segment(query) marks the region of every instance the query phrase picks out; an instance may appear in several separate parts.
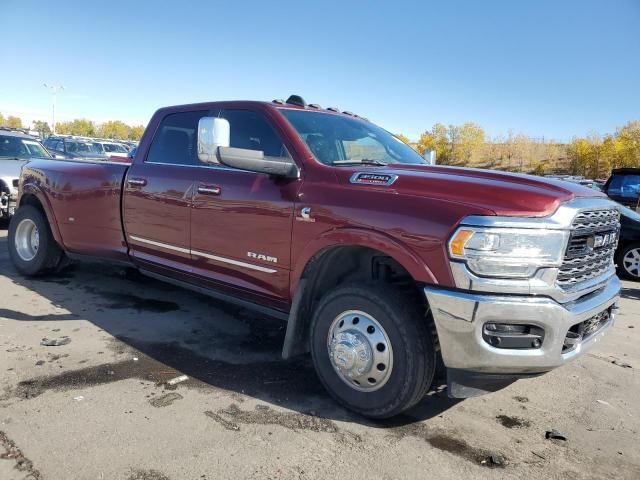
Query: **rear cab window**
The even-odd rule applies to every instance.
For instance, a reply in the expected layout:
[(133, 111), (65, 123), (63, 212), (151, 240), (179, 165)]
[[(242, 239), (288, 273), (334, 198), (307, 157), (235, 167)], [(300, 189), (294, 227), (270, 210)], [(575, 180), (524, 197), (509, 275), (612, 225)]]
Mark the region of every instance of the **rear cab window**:
[(192, 166), (205, 165), (197, 159), (197, 129), (200, 118), (208, 116), (209, 112), (205, 110), (180, 112), (167, 115), (161, 122), (151, 144), (145, 162), (153, 163)]

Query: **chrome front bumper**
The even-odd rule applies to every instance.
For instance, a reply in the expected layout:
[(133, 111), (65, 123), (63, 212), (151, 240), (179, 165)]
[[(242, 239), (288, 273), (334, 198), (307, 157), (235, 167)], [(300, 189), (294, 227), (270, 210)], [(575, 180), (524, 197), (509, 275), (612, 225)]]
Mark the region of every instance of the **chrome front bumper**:
[[(510, 374), (519, 375), (541, 373), (562, 365), (582, 355), (596, 343), (613, 324), (621, 285), (619, 280), (614, 274), (602, 288), (570, 303), (561, 304), (548, 297), (471, 293), (426, 286), (424, 291), (431, 309), (437, 330), (444, 365), (449, 368), (491, 374)], [(535, 325), (544, 328), (544, 339), (540, 348), (522, 349), (507, 349), (493, 347), (483, 339), (483, 329), (486, 322)], [(609, 309), (611, 313), (610, 318), (596, 333), (577, 343), (571, 351), (563, 353), (563, 347), (569, 328)]]

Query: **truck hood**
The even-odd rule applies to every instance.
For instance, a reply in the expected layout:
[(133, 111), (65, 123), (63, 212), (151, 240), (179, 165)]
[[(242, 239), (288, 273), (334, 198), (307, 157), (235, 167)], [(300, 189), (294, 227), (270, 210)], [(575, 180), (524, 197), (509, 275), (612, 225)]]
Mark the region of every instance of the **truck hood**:
[(350, 170), (347, 180), (356, 172), (386, 175), (396, 175), (397, 179), (389, 186), (359, 184), (360, 188), (388, 188), (399, 194), (433, 198), (483, 208), (492, 212), (496, 215), (533, 217), (550, 215), (563, 203), (579, 197), (607, 197), (603, 193), (569, 182), (528, 175), (477, 169), (442, 166), (404, 165), (395, 164), (384, 168), (367, 167)]

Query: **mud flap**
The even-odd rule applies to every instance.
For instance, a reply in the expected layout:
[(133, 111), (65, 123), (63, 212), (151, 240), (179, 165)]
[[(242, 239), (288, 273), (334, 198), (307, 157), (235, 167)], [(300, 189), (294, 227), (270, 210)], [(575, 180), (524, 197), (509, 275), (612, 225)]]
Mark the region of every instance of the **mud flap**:
[(467, 398), (479, 396), (500, 390), (508, 386), (519, 379), (533, 378), (544, 374), (544, 372), (540, 373), (524, 374), (490, 374), (465, 370), (448, 368), (447, 371), (448, 396), (451, 398)]
[(298, 285), (291, 308), (287, 323), (287, 327), (282, 352), (282, 359), (288, 359), (294, 356), (310, 352), (308, 333), (309, 323), (309, 319), (305, 317), (308, 313), (304, 307), (303, 302), (306, 289), (307, 279), (301, 279)]

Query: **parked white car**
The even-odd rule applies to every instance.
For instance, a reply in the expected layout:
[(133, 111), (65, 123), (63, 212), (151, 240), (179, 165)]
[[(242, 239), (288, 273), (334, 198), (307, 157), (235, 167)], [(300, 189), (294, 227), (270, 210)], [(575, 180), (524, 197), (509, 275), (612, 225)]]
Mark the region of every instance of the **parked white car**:
[(104, 150), (104, 153), (110, 157), (114, 156), (118, 156), (127, 157), (129, 150), (123, 145), (119, 143), (115, 142), (96, 141), (95, 143), (101, 144)]
[(6, 219), (12, 216), (15, 210), (15, 204), (18, 192), (18, 181), (22, 167), (30, 158), (51, 158), (50, 154), (37, 139), (20, 131), (0, 128), (0, 219)]

